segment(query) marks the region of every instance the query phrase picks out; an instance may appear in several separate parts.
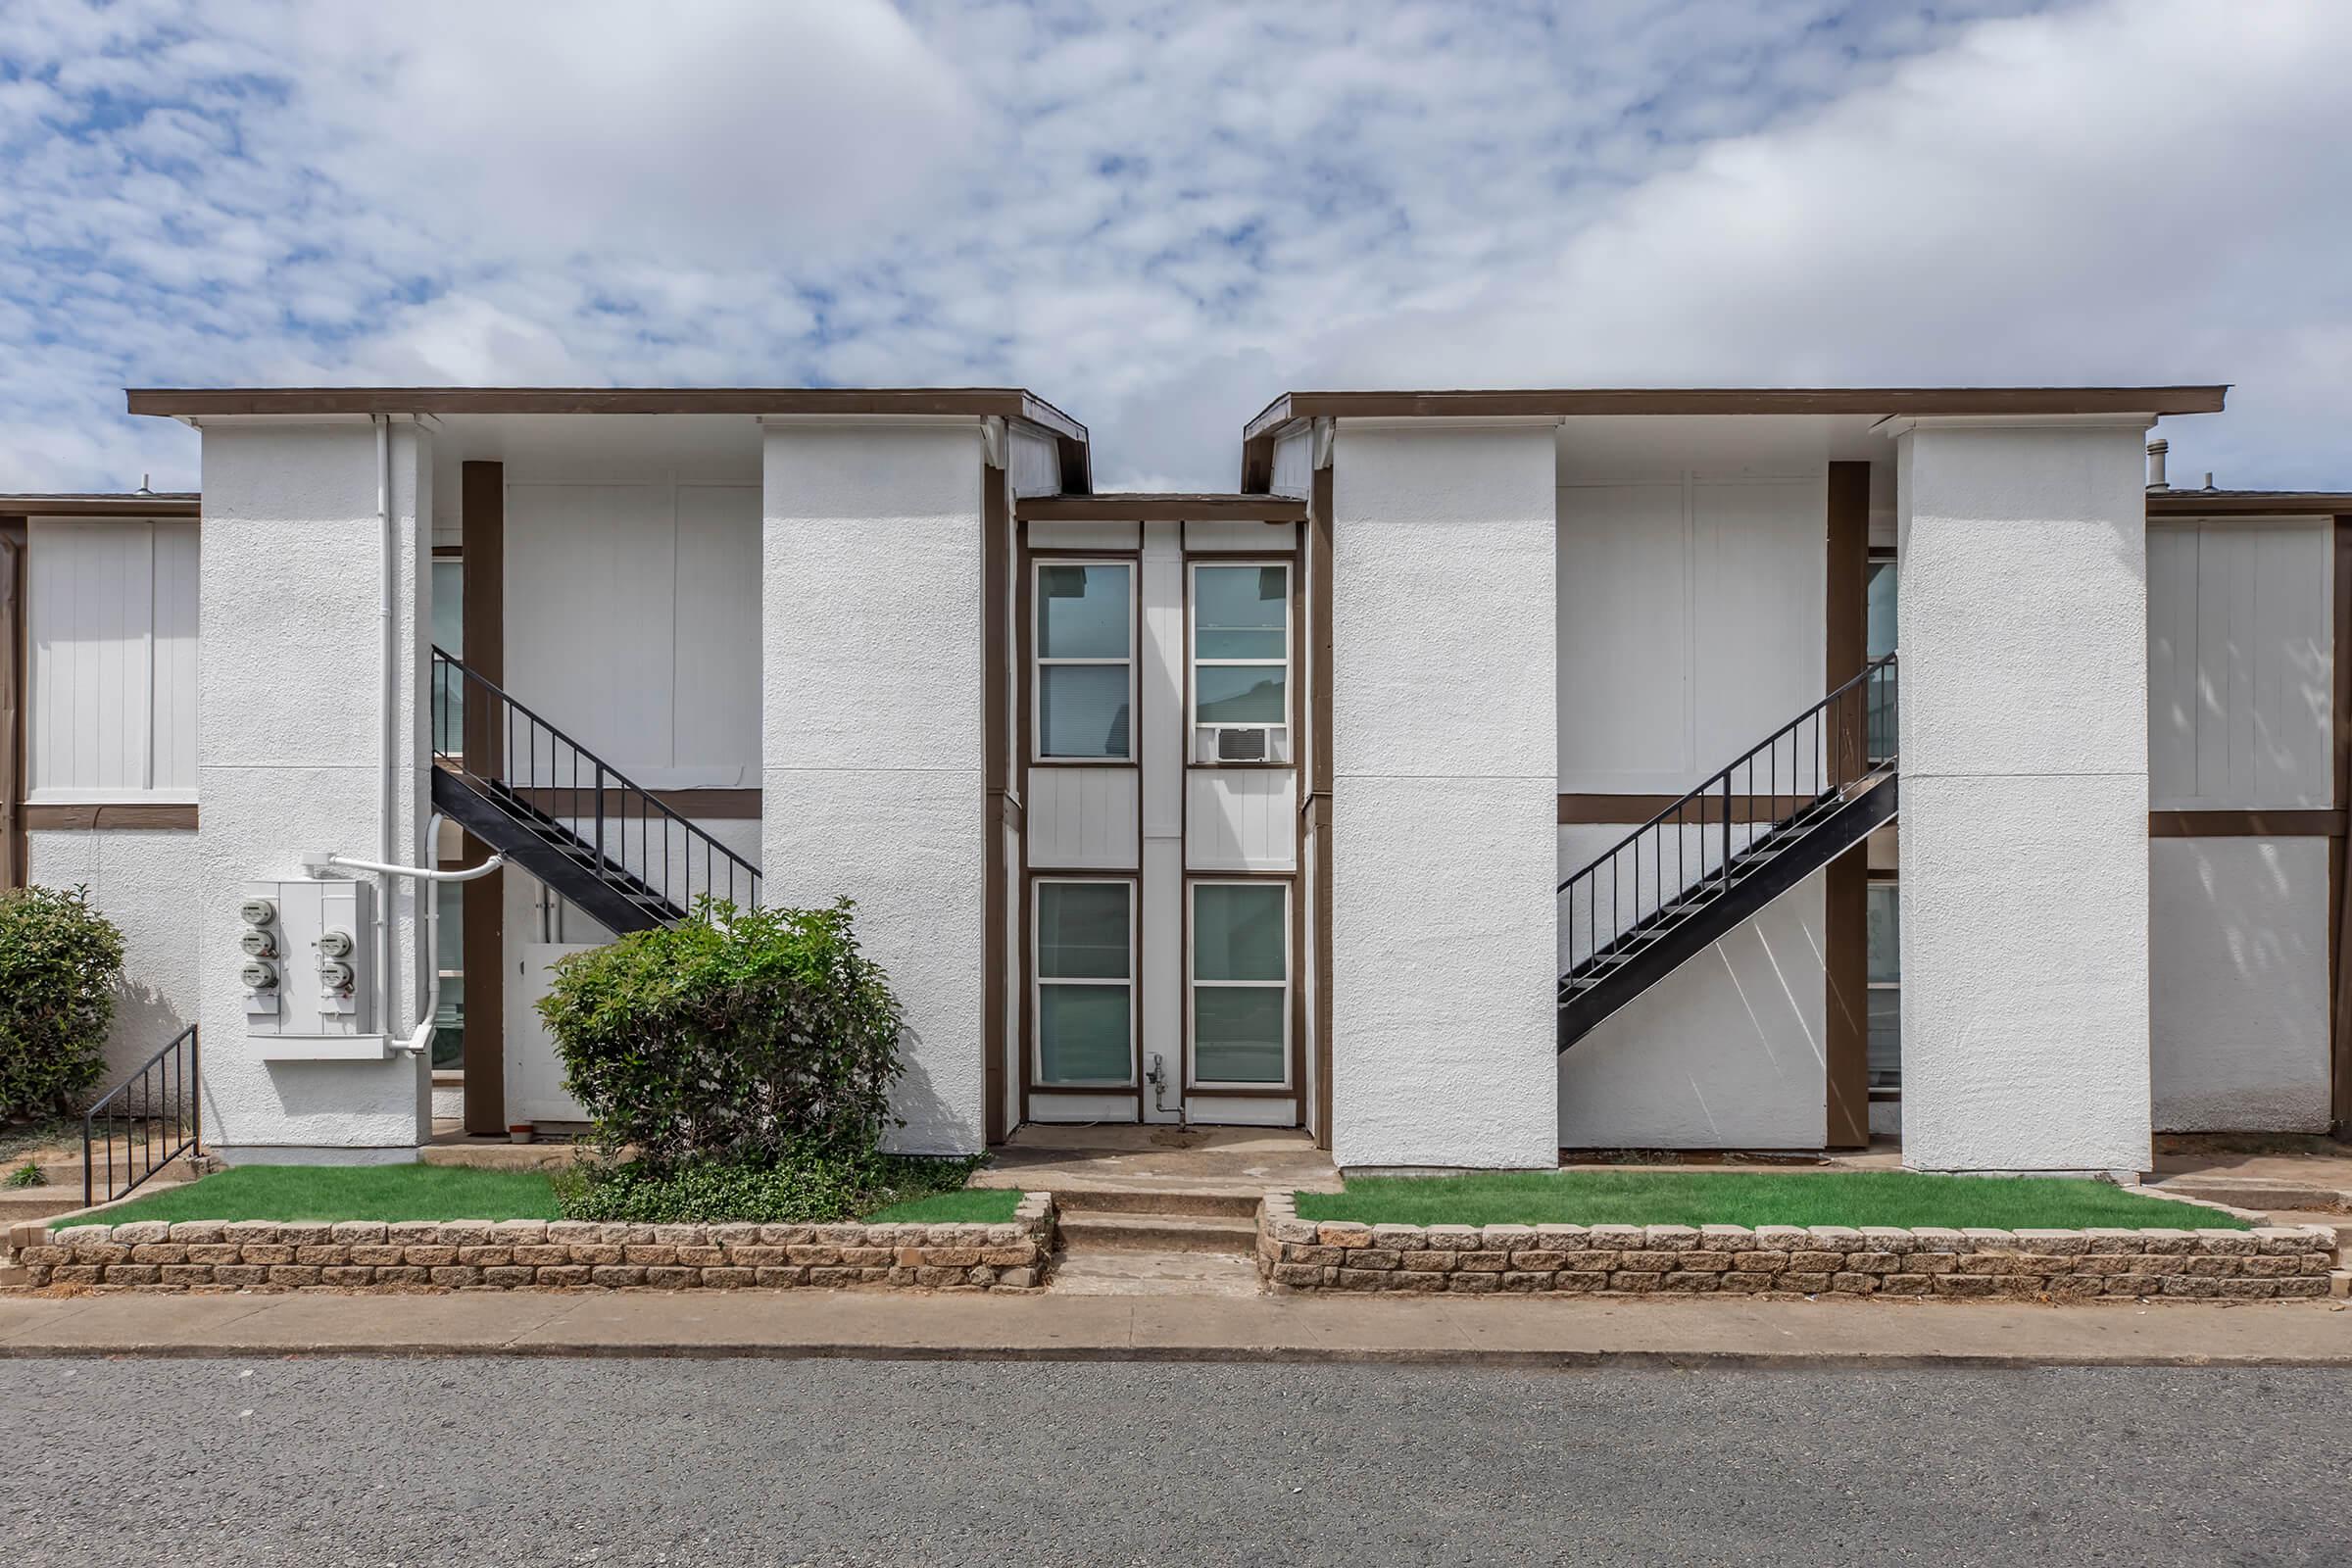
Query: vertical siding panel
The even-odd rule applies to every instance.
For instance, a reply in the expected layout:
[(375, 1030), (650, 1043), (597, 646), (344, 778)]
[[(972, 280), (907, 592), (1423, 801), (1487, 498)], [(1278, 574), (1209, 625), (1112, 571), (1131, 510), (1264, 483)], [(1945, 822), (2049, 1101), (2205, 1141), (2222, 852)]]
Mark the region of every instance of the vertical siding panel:
[(157, 524), (153, 634), (154, 648), (152, 743), (154, 787), (159, 791), (193, 796), (196, 787), (197, 728), (197, 567), (201, 541), (198, 526), (191, 524)]

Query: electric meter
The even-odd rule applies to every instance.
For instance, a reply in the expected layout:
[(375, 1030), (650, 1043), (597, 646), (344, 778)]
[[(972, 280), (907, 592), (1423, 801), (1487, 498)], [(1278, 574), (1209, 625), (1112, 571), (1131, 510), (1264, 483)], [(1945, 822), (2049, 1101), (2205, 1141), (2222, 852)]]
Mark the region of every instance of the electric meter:
[(250, 956), (260, 958), (276, 956), (276, 952), (273, 940), (269, 931), (250, 927), (240, 937), (239, 944), (242, 951)]
[(356, 972), (351, 964), (336, 960), (328, 960), (319, 965), (318, 973), (322, 987), (331, 993), (346, 994), (351, 992), (356, 982)]
[(273, 902), (266, 898), (257, 898), (246, 899), (239, 906), (239, 917), (249, 926), (264, 927), (272, 923), (277, 915)]
[(321, 934), (317, 944), (318, 950), (323, 958), (332, 959), (349, 958), (354, 949), (353, 939), (349, 933), (339, 930), (330, 930)]
[(278, 975), (273, 965), (256, 959), (245, 963), (240, 969), (240, 980), (250, 990), (259, 992), (273, 990), (278, 984)]

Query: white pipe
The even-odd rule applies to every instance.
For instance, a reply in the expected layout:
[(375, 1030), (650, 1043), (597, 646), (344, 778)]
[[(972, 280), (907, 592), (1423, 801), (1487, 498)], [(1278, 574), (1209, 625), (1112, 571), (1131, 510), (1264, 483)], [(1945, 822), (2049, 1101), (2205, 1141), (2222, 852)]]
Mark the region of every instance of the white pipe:
[[(379, 739), (381, 748), (378, 853), (381, 861), (390, 863), (396, 852), (395, 823), (398, 760), (396, 685), (398, 670), (394, 613), (396, 564), (391, 495), (390, 423), (387, 415), (370, 416), (375, 428), (376, 500), (379, 540), (379, 612), (381, 655), (379, 693)], [(380, 1020), (388, 1035), (392, 1022), (393, 978), (391, 968), (390, 886), (387, 882), (375, 910), (376, 969)]]
[[(438, 958), (439, 902), (437, 898), (424, 901), (423, 950), (426, 955), (427, 985), (420, 1018), (409, 1039), (397, 1048), (415, 1056), (428, 1050), (437, 1014), (441, 986)], [(419, 885), (479, 880), (502, 868), (504, 856), (494, 854), (478, 866), (453, 870), (400, 865), (333, 855), (325, 856), (318, 863), (393, 877), (408, 877)], [(437, 846), (443, 815), (436, 810), (427, 821), (427, 848)]]

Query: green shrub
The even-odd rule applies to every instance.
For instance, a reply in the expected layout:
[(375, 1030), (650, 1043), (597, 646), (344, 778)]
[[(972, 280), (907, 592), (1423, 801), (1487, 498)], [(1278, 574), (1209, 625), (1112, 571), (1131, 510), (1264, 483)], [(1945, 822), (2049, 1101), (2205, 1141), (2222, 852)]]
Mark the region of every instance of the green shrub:
[(14, 1120), (45, 1112), (66, 1113), (99, 1082), (124, 953), (121, 930), (87, 904), (86, 888), (65, 890), (31, 887), (0, 894), (0, 1120)]
[(557, 962), (550, 992), (538, 1004), (564, 1064), (566, 1088), (588, 1112), (609, 1153), (633, 1145), (650, 1172), (696, 1161), (758, 1167), (862, 1155), (873, 1149), (889, 1119), (888, 1088), (898, 1073), (903, 1013), (881, 970), (858, 949), (848, 899), (826, 909), (739, 909), (705, 898), (693, 918), (675, 927), (644, 930)]
[(754, 1221), (784, 1224), (816, 1224), (855, 1219), (873, 1210), (931, 1194), (960, 1188), (982, 1159), (927, 1158), (874, 1154), (847, 1157), (800, 1153), (760, 1165), (695, 1160), (660, 1170), (642, 1161), (587, 1163), (554, 1175), (558, 1200), (566, 1218), (646, 1224)]
[(28, 1159), (10, 1171), (5, 1178), (0, 1178), (0, 1185), (12, 1189), (33, 1188), (47, 1185), (47, 1179), (41, 1169), (34, 1161)]

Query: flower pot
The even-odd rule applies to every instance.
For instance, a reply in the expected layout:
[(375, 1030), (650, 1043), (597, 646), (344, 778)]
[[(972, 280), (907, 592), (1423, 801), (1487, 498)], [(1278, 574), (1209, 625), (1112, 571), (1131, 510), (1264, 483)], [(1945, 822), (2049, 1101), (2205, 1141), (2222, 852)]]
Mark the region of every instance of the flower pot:
[(533, 1142), (534, 1130), (530, 1123), (513, 1124), (509, 1129), (511, 1143), (521, 1145)]

